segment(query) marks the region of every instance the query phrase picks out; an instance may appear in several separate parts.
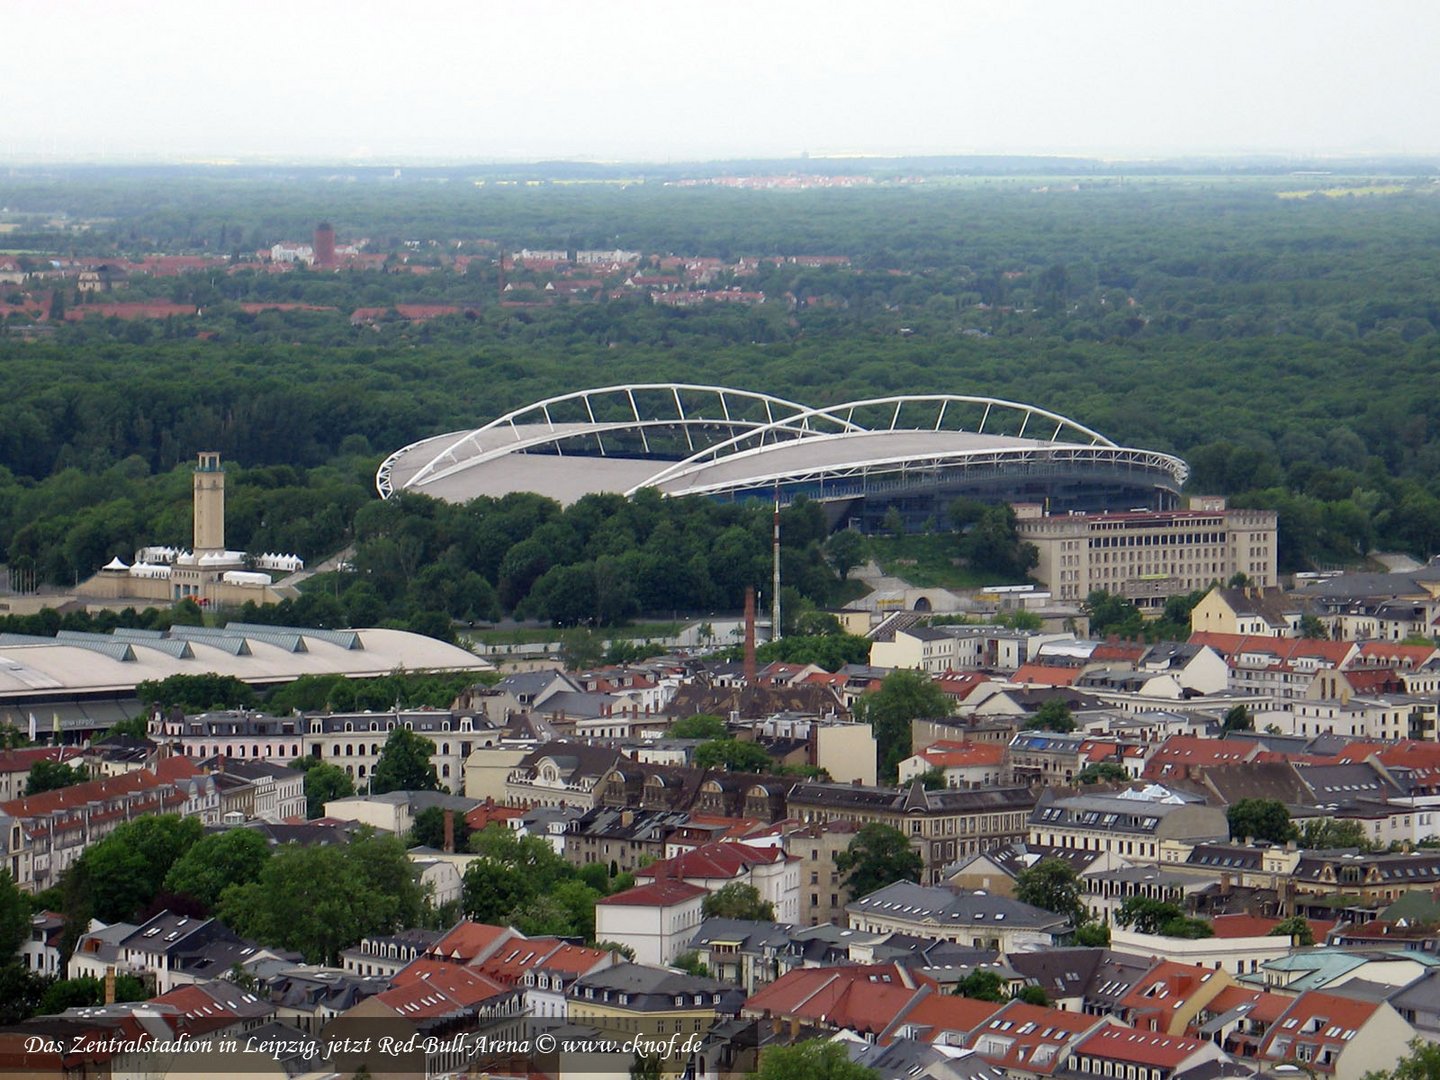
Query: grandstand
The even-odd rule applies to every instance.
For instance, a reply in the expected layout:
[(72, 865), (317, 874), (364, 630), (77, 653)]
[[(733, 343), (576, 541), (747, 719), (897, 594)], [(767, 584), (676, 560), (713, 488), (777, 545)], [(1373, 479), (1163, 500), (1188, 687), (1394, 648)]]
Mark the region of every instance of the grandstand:
[(1120, 446), (1078, 422), (1036, 406), (986, 397), (940, 394), (890, 396), (816, 408), (762, 393), (713, 386), (668, 383), (603, 387), (553, 397), (510, 412), (476, 429), (434, 436), (397, 450), (382, 463), (375, 481), (382, 498), (413, 491), (455, 503), (523, 491), (541, 492), (567, 505), (592, 493), (632, 494), (651, 486), (667, 497), (698, 495), (730, 500), (777, 497), (786, 505), (801, 495), (824, 505), (832, 522), (874, 531), (893, 506), (912, 530), (945, 518), (945, 507), (956, 498), (1043, 504), (1053, 513), (1137, 508), (1168, 509), (1175, 507), (1189, 467), (1171, 454)]

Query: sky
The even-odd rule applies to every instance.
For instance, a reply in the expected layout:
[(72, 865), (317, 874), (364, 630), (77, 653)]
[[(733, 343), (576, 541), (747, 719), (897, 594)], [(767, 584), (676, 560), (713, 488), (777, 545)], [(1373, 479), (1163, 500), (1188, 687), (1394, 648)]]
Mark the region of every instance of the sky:
[(46, 160), (683, 161), (754, 157), (943, 154), (1053, 154), (1129, 158), (1205, 155), (1433, 154), (1440, 151), (1440, 79), (1434, 78), (1433, 53), (1440, 36), (1440, 4), (1432, 0), (884, 0), (468, 0), (454, 3), (435, 0), (146, 0), (0, 0), (6, 88), (0, 120), (0, 161)]

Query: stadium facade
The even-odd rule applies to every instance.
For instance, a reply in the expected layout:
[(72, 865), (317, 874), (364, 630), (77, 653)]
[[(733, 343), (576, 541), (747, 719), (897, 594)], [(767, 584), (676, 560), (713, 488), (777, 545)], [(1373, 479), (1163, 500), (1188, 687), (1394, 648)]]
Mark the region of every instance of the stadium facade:
[(1166, 510), (1176, 507), (1189, 467), (1174, 455), (1118, 445), (1094, 430), (1037, 406), (985, 397), (940, 394), (881, 397), (816, 408), (766, 394), (714, 386), (667, 383), (610, 386), (553, 397), (505, 414), (479, 428), (436, 436), (405, 446), (383, 461), (375, 481), (382, 498), (415, 491), (452, 502), (524, 491), (540, 492), (567, 504), (593, 493), (632, 494), (651, 486), (667, 497), (701, 495), (724, 500), (778, 499), (785, 505), (802, 495), (824, 505), (832, 524), (875, 531), (893, 506), (912, 530), (945, 519), (946, 506), (956, 498), (1041, 504), (1052, 514), (1139, 508)]

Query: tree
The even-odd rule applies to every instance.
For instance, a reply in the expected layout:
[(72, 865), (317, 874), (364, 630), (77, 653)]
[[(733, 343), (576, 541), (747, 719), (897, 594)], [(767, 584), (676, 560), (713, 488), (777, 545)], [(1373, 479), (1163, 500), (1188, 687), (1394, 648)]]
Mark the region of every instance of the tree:
[(55, 761), (42, 759), (34, 763), (28, 772), (25, 793), (26, 798), (48, 791), (55, 790), (83, 782), (89, 779), (86, 767), (82, 763), (74, 766)]
[(438, 773), (430, 758), (436, 749), (432, 741), (406, 728), (396, 727), (388, 736), (371, 777), (370, 790), (374, 795), (395, 791), (434, 791), (439, 789)]
[(1019, 541), (1017, 533), (1017, 521), (1014, 509), (1007, 504), (985, 506), (974, 524), (970, 527), (961, 544), (961, 553), (977, 571), (1022, 582), (1039, 560), (1038, 549), (1032, 544)]
[(1143, 617), (1134, 603), (1123, 597), (1103, 590), (1095, 590), (1088, 595), (1084, 605), (1089, 617), (1091, 635), (1097, 638), (1116, 636), (1127, 638), (1137, 638), (1143, 633), (1144, 625)]
[(256, 882), (227, 888), (220, 898), (219, 915), (239, 933), (265, 944), (299, 951), (309, 963), (337, 964), (340, 952), (369, 934), (388, 933), (415, 924), (421, 914), (422, 893), (402, 844), (396, 838), (361, 834), (346, 845), (286, 846), (271, 856)]
[(762, 900), (757, 887), (741, 882), (732, 882), (706, 897), (702, 903), (702, 915), (706, 918), (723, 918), (771, 922), (776, 918), (773, 903)]
[(31, 909), (29, 900), (6, 870), (0, 870), (0, 962), (14, 956), (29, 937), (31, 929)]
[(701, 739), (708, 740), (725, 738), (727, 734), (726, 724), (722, 718), (707, 714), (695, 714), (675, 721), (669, 729), (669, 736), (678, 739)]
[(759, 1080), (880, 1080), (877, 1071), (859, 1065), (851, 1061), (843, 1045), (823, 1039), (813, 1039), (787, 1046), (776, 1044), (763, 1050), (756, 1075)]
[[(481, 922), (504, 923), (515, 910), (523, 908), (538, 896), (558, 893), (559, 887), (576, 877), (576, 870), (562, 858), (544, 838), (521, 836), (500, 825), (492, 825), (470, 836), (470, 851), (483, 857), (472, 862), (465, 871), (462, 888), (462, 905), (467, 916)], [(596, 899), (599, 891), (591, 889)]]
[(842, 582), (848, 580), (848, 573), (863, 563), (865, 555), (865, 539), (858, 531), (848, 528), (836, 532), (827, 539), (824, 545), (825, 556), (840, 578)]
[(1222, 733), (1228, 734), (1233, 731), (1254, 731), (1253, 717), (1249, 710), (1242, 704), (1237, 704), (1227, 711), (1222, 723)]
[(691, 950), (679, 954), (672, 963), (673, 966), (693, 976), (703, 978), (711, 978), (711, 973), (706, 965), (702, 961), (698, 952)]
[[(445, 845), (444, 827), (445, 809), (434, 805), (415, 815), (410, 832), (406, 840), (407, 847), (425, 847), (443, 850)], [(469, 838), (472, 832), (462, 813), (452, 811), (453, 841), (457, 852), (469, 851)]]
[(116, 723), (107, 730), (104, 737), (121, 736), (141, 740), (148, 739), (148, 722), (144, 716), (136, 716)]
[(1003, 981), (997, 973), (989, 969), (976, 968), (957, 983), (954, 991), (957, 995), (973, 999), (998, 1003), (1007, 1000), (1003, 990)]
[(605, 649), (603, 639), (592, 630), (586, 627), (574, 627), (562, 633), (560, 641), (560, 658), (566, 670), (578, 671), (596, 667), (602, 661)]
[(271, 855), (269, 843), (264, 835), (253, 829), (238, 828), (203, 836), (173, 864), (166, 876), (164, 886), (167, 890), (191, 896), (210, 910), (214, 910), (224, 890), (230, 886), (247, 884), (258, 879)]
[(879, 689), (861, 696), (855, 703), (854, 714), (857, 720), (871, 725), (876, 739), (881, 775), (891, 781), (897, 776), (899, 762), (911, 754), (911, 721), (918, 718), (950, 716), (955, 704), (927, 675), (920, 671), (901, 669), (893, 672), (884, 679)]
[(897, 881), (919, 882), (923, 871), (923, 859), (919, 852), (912, 848), (903, 833), (893, 827), (871, 822), (860, 829), (844, 851), (836, 855), (836, 867), (846, 875), (846, 883), (853, 901)]
[[(40, 1015), (55, 1015), (68, 1009), (104, 1004), (105, 992), (104, 980), (91, 976), (54, 981), (46, 988), (37, 1005), (36, 1012)], [(120, 974), (115, 979), (115, 1002), (144, 1001), (150, 997), (150, 992), (141, 980), (132, 975)]]
[(1043, 1008), (1049, 1006), (1048, 996), (1043, 988), (1037, 985), (1028, 985), (1018, 989), (1012, 997), (1016, 1000)]
[(1087, 921), (1076, 928), (1073, 938), (1073, 943), (1078, 947), (1108, 947), (1111, 942), (1110, 927), (1103, 923)]
[(1076, 783), (1083, 785), (1090, 785), (1111, 782), (1126, 782), (1131, 779), (1130, 775), (1123, 766), (1113, 762), (1102, 761), (1088, 766), (1075, 776)]
[(1363, 827), (1358, 821), (1315, 818), (1306, 821), (1299, 829), (1298, 844), (1302, 849), (1357, 849), (1363, 852), (1374, 850), (1375, 846), (1366, 834)]
[(170, 815), (146, 815), (123, 824), (85, 851), (65, 876), (65, 913), (70, 926), (82, 925), (91, 916), (105, 922), (128, 921), (149, 904), (161, 890), (171, 868), (204, 834), (199, 818)]
[(27, 969), (17, 959), (0, 965), (0, 1024), (14, 1024), (38, 1014), (43, 995), (49, 984), (49, 980)]
[(1115, 913), (1115, 923), (1133, 929), (1138, 933), (1190, 939), (1207, 938), (1215, 935), (1213, 928), (1206, 920), (1187, 917), (1181, 908), (1175, 904), (1140, 896), (1132, 896), (1125, 901)]
[(772, 760), (764, 748), (753, 742), (746, 742), (733, 738), (711, 739), (696, 748), (693, 761), (695, 766), (702, 768), (716, 768), (731, 772), (743, 772), (764, 773), (771, 770)]
[(212, 672), (193, 675), (173, 675), (161, 681), (149, 680), (140, 682), (136, 689), (137, 696), (148, 707), (179, 707), (187, 711), (199, 712), (214, 709), (228, 709), (252, 706), (255, 700), (254, 692), (246, 683), (234, 676), (223, 676)]
[(312, 756), (308, 756), (291, 761), (290, 767), (304, 771), (304, 788), (307, 804), (307, 818), (314, 819), (323, 816), (325, 802), (349, 797), (354, 794), (353, 780), (341, 768)]
[(1360, 1080), (1440, 1080), (1440, 1044), (1422, 1037), (1416, 1037), (1407, 1044), (1410, 1052), (1398, 1059), (1390, 1069), (1367, 1071)]
[(1071, 864), (1059, 858), (1046, 858), (1020, 872), (1015, 877), (1014, 896), (1021, 902), (1068, 917), (1073, 925), (1078, 925), (1084, 917), (1085, 909), (1081, 896), (1081, 882), (1078, 874)]
[(1284, 804), (1276, 800), (1248, 798), (1239, 800), (1226, 809), (1231, 839), (1242, 840), (1252, 839), (1280, 845), (1297, 838), (1298, 832)]
[(1293, 916), (1280, 922), (1269, 932), (1269, 936), (1289, 937), (1294, 945), (1298, 947), (1305, 947), (1313, 945), (1315, 941), (1313, 930), (1308, 920), (1300, 916)]
[(1323, 621), (1313, 614), (1306, 613), (1301, 616), (1299, 627), (1300, 636), (1305, 639), (1326, 640), (1330, 637), (1329, 632)]
[(1138, 933), (1157, 934), (1165, 923), (1184, 916), (1183, 910), (1175, 904), (1137, 895), (1126, 899), (1116, 911), (1114, 918), (1115, 923), (1128, 929), (1132, 929)]
[(1073, 732), (1077, 726), (1069, 706), (1060, 697), (1053, 697), (1043, 702), (1035, 712), (1024, 724), (1024, 730), (1042, 730), (1063, 733)]
[(926, 790), (945, 790), (948, 786), (944, 769), (938, 766), (933, 766), (916, 777)]

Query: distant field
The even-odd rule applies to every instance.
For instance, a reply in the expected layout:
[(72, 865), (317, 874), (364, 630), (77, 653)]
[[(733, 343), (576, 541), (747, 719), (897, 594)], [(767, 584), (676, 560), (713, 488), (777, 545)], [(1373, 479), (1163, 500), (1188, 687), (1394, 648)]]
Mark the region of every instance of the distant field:
[(1314, 195), (1332, 198), (1351, 196), (1396, 195), (1412, 190), (1405, 185), (1395, 184), (1379, 185), (1342, 186), (1329, 188), (1277, 192), (1278, 197), (1285, 199), (1304, 199)]

